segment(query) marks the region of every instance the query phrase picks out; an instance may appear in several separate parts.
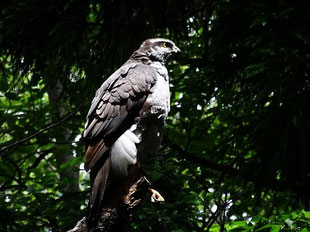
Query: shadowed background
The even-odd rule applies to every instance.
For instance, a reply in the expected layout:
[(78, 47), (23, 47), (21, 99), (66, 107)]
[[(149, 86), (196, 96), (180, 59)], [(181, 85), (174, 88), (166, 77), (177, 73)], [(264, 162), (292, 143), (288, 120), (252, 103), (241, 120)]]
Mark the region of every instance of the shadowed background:
[(172, 107), (165, 131), (161, 156), (154, 157), (154, 163), (147, 170), (154, 187), (159, 190), (166, 199), (166, 204), (152, 206), (147, 200), (133, 215), (128, 225), (128, 231), (187, 231), (252, 230), (265, 227), (267, 231), (280, 229), (309, 228), (309, 197), (310, 171), (309, 161), (310, 121), (309, 109), (310, 71), (310, 1), (240, 1), (232, 0), (194, 1), (178, 0), (160, 1), (87, 1), (7, 0), (0, 3), (0, 178), (0, 231), (61, 231), (71, 228), (85, 212), (89, 191), (89, 182), (83, 168), (84, 145), (78, 142), (89, 106), (96, 90), (106, 78), (124, 62), (138, 47), (143, 40), (153, 37), (165, 37), (173, 40), (182, 51), (182, 55), (175, 61), (168, 64), (171, 79)]

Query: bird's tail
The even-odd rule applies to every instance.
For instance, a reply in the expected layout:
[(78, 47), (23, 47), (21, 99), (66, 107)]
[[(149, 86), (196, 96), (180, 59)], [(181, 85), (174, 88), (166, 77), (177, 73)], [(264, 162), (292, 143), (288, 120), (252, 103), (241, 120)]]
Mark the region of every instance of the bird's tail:
[[(91, 190), (90, 197), (88, 205), (88, 214), (87, 218), (88, 224), (92, 224), (95, 220), (99, 213), (102, 205), (105, 191), (107, 187), (109, 176), (111, 165), (111, 161), (109, 149), (107, 149), (102, 140), (93, 147), (88, 147), (85, 157), (87, 158), (92, 156), (92, 159), (88, 160), (86, 159), (85, 167), (87, 171), (87, 169), (91, 169), (90, 175), (91, 185)], [(96, 160), (96, 162), (92, 161)]]
[[(85, 170), (91, 170), (90, 174), (91, 184), (91, 191), (90, 198), (88, 206), (88, 216), (87, 218), (88, 224), (93, 224), (95, 221), (99, 213), (102, 206), (106, 190), (108, 185), (111, 187), (111, 178), (116, 178), (122, 176), (127, 176), (127, 169), (129, 165), (134, 165), (137, 161), (137, 152), (136, 143), (140, 142), (139, 138), (130, 130), (128, 130), (116, 140), (111, 148), (106, 147), (103, 140), (100, 140), (96, 145), (92, 146), (88, 146), (85, 156)], [(113, 177), (110, 177), (110, 172), (111, 168), (113, 173)]]
[(88, 220), (93, 221), (96, 217), (100, 211), (101, 206), (103, 201), (104, 195), (107, 185), (111, 165), (111, 161), (110, 157), (108, 157), (104, 164), (100, 169), (92, 182), (93, 182), (92, 185), (89, 203), (88, 208), (89, 206), (89, 211)]

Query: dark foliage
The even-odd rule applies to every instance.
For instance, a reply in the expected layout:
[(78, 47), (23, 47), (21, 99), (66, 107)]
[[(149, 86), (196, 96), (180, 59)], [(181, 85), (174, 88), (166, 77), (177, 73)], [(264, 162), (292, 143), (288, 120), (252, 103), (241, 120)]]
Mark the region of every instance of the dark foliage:
[(310, 104), (310, 2), (305, 0), (295, 1), (196, 0), (142, 1), (86, 1), (8, 0), (0, 2), (0, 156), (0, 231), (61, 231), (71, 228), (85, 212), (89, 183), (80, 165), (83, 161), (83, 144), (78, 142), (87, 110), (95, 91), (107, 76), (123, 63), (144, 39), (152, 37), (167, 37), (174, 40), (183, 53), (179, 59), (168, 65), (171, 77), (172, 107), (166, 129), (162, 155), (154, 158), (154, 164), (147, 168), (154, 187), (162, 193), (167, 202), (161, 205), (152, 205), (146, 200), (128, 225), (128, 231), (251, 231), (264, 227), (267, 232), (291, 229), (309, 230), (309, 220), (310, 150), (310, 116), (308, 108)]

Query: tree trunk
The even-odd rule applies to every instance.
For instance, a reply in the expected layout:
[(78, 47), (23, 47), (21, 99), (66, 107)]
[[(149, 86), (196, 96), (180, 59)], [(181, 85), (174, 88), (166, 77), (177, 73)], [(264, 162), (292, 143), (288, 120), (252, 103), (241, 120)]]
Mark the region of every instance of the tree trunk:
[[(52, 108), (52, 112), (51, 113), (53, 121), (58, 121), (63, 117), (68, 114), (68, 110), (67, 103), (62, 99), (63, 87), (62, 83), (58, 79), (57, 82), (50, 88), (48, 92), (49, 100), (51, 104)], [(55, 138), (56, 142), (54, 156), (55, 154), (57, 169), (63, 164), (71, 161), (74, 157), (72, 153), (65, 152), (63, 151), (67, 149), (62, 149), (63, 146), (68, 146), (68, 141), (69, 143), (73, 132), (69, 129), (62, 126), (63, 133)], [(69, 182), (63, 191), (64, 194), (71, 193), (79, 191), (79, 187), (78, 182), (79, 174), (78, 167), (73, 167), (63, 172), (58, 173), (61, 179), (67, 178)]]

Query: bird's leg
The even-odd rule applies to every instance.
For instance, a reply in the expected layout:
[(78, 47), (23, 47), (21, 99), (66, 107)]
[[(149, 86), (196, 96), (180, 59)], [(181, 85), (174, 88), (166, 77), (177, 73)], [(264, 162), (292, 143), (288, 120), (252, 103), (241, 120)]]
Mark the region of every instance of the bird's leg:
[[(151, 199), (150, 197), (151, 202), (156, 203), (164, 202), (165, 201), (161, 194), (156, 190), (151, 188), (148, 188), (148, 189), (151, 194)], [(141, 171), (145, 174), (146, 174), (144, 170), (141, 166), (140, 162), (137, 162), (136, 166), (137, 166), (139, 170), (140, 168), (140, 172)], [(149, 180), (144, 176), (146, 181), (150, 184), (151, 184)]]

